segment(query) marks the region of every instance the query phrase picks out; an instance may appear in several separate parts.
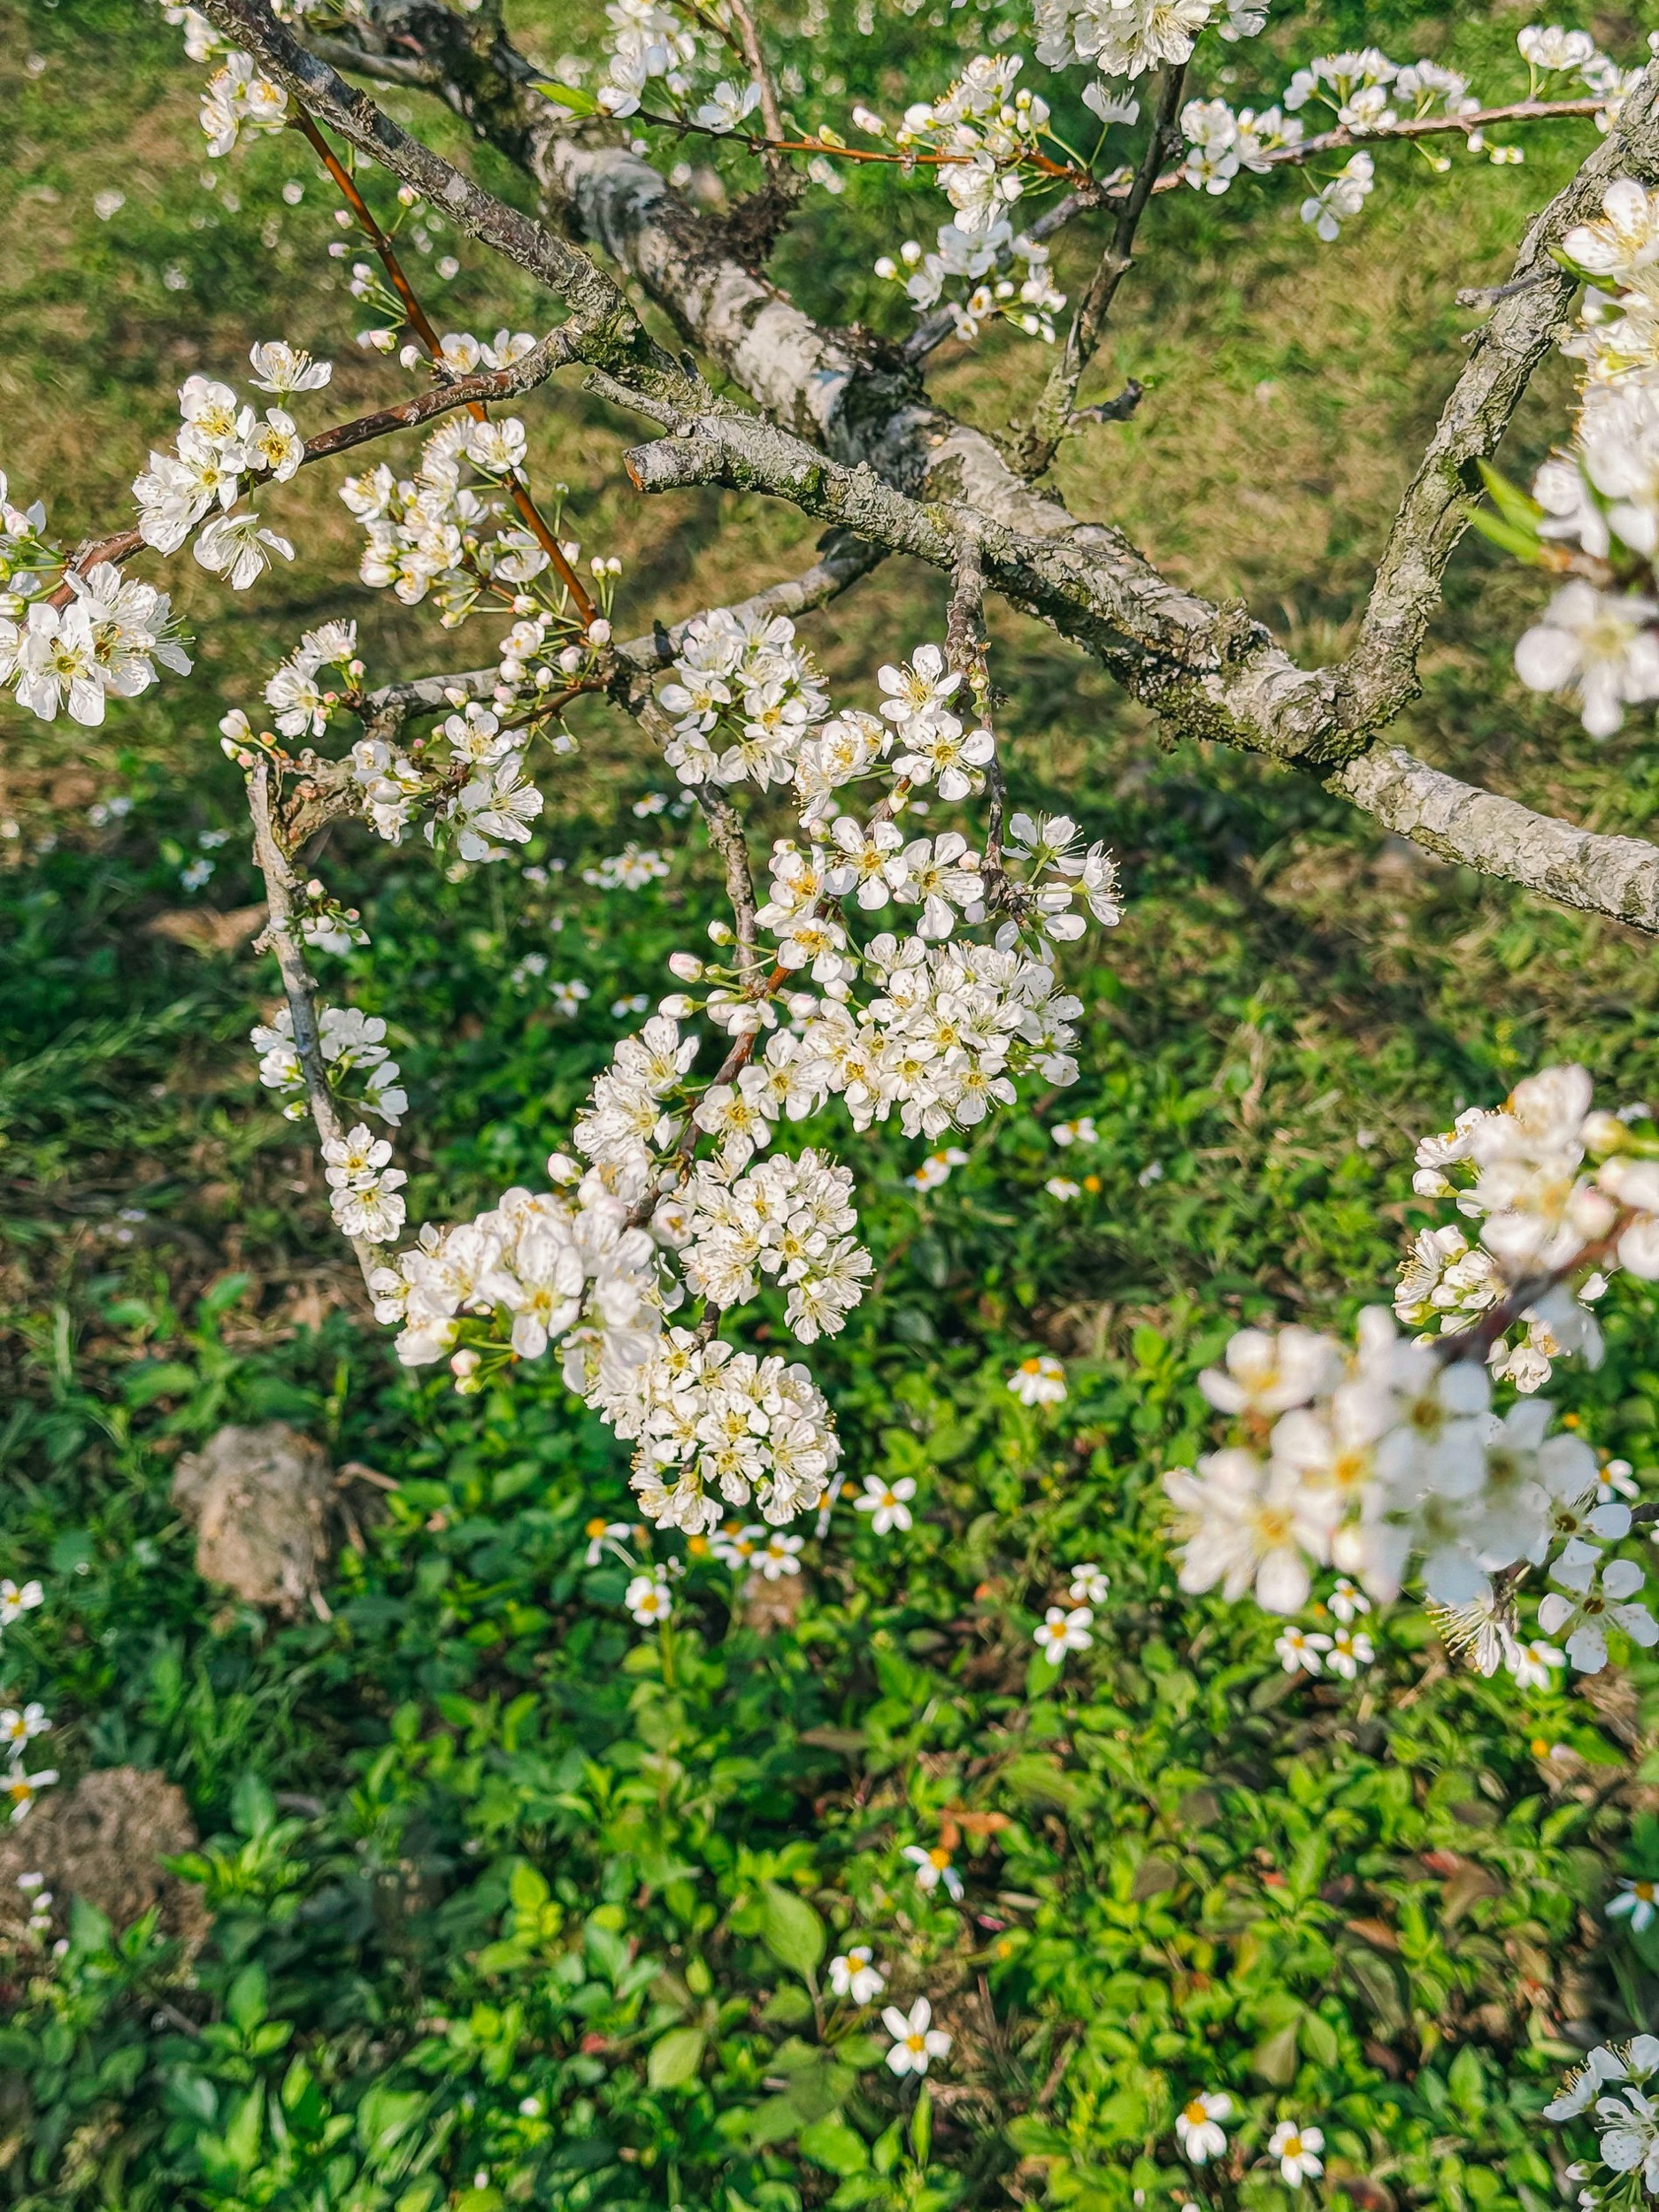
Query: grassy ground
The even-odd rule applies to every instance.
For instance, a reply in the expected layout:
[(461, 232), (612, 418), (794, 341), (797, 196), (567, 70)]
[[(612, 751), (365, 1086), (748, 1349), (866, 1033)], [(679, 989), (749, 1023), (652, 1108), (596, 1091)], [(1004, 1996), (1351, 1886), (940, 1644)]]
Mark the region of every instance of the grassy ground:
[[(539, 1372), (459, 1403), (399, 1377), (348, 1281), (313, 1158), (259, 1092), (245, 1037), (274, 972), (214, 918), (251, 904), (235, 777), (214, 727), (301, 629), (354, 614), (373, 673), (469, 664), (478, 649), (347, 580), (356, 547), (332, 476), (311, 470), (289, 488), (299, 559), (229, 601), (188, 560), (168, 578), (199, 642), (196, 676), (84, 733), (6, 711), (0, 763), (1, 1572), (40, 1576), (49, 1601), (3, 1651), (6, 1695), (42, 1696), (55, 1714), (54, 1763), (162, 1767), (211, 1839), (193, 1873), (217, 1917), (195, 1962), (81, 1916), (65, 1960), (14, 1961), (0, 2189), (28, 2205), (1183, 2201), (1171, 2108), (1200, 2086), (1226, 2085), (1240, 2115), (1238, 2154), (1198, 2193), (1217, 2207), (1286, 2201), (1257, 2161), (1274, 2117), (1325, 2127), (1329, 2200), (1536, 2211), (1556, 2190), (1534, 2117), (1562, 2063), (1589, 2038), (1647, 2026), (1658, 1954), (1605, 1934), (1599, 1907), (1622, 1868), (1659, 1875), (1644, 1824), (1652, 1670), (1619, 1671), (1582, 1695), (1492, 1691), (1441, 1664), (1425, 1622), (1397, 1608), (1378, 1628), (1379, 1665), (1353, 1689), (1290, 1684), (1259, 1621), (1178, 1595), (1167, 1564), (1156, 1476), (1202, 1448), (1194, 1374), (1241, 1313), (1333, 1319), (1388, 1281), (1411, 1202), (1412, 1139), (1549, 1058), (1583, 1058), (1617, 1095), (1659, 1087), (1646, 940), (1573, 917), (1391, 845), (1313, 785), (1206, 749), (1161, 749), (1098, 672), (1010, 614), (996, 619), (1002, 718), (1025, 793), (1083, 817), (1123, 863), (1125, 924), (1078, 977), (1089, 1009), (1079, 1088), (976, 1143), (970, 1167), (919, 1201), (901, 1180), (921, 1148), (879, 1134), (859, 1148), (883, 1291), (825, 1361), (855, 1474), (918, 1478), (916, 1529), (884, 1540), (841, 1525), (809, 1550), (797, 1606), (749, 1604), (722, 1570), (696, 1566), (659, 1642), (626, 1624), (620, 1569), (583, 1566), (582, 1524), (625, 1495), (624, 1457)], [(1130, 424), (1079, 440), (1058, 479), (1187, 580), (1243, 596), (1306, 658), (1341, 650), (1391, 507), (1462, 357), (1453, 292), (1501, 273), (1525, 215), (1583, 156), (1587, 131), (1540, 142), (1521, 171), (1474, 169), (1455, 188), (1379, 189), (1371, 213), (1323, 250), (1294, 219), (1294, 196), (1160, 203), (1099, 383), (1141, 376), (1149, 397)], [(77, 534), (122, 512), (192, 369), (233, 374), (251, 338), (280, 334), (334, 356), (337, 403), (373, 404), (397, 383), (351, 344), (321, 183), (287, 142), (231, 165), (199, 159), (197, 73), (147, 9), (0, 3), (0, 457), (13, 495)], [(596, 717), (530, 856), (568, 864), (543, 887), (342, 838), (332, 879), (364, 909), (373, 954), (329, 980), (390, 1022), (412, 1099), (413, 1212), (443, 1217), (530, 1179), (620, 1027), (610, 1012), (710, 910), (712, 880), (679, 828), (631, 812), (663, 775)], [(386, 1518), (336, 1570), (330, 1623), (274, 1627), (197, 1581), (168, 1498), (175, 1457), (228, 1418), (294, 1421), (399, 1481)], [(1519, 691), (1507, 649), (1534, 584), (1467, 547), (1455, 563), (1405, 740), (1448, 767), (1606, 830), (1641, 832), (1657, 785), (1646, 727), (1594, 749), (1563, 714)], [(710, 495), (649, 506), (618, 487), (634, 432), (604, 406), (562, 386), (537, 400), (537, 478), (570, 485), (573, 526), (627, 562), (621, 619), (678, 616), (804, 564), (811, 534), (791, 515)], [(815, 1956), (863, 1935), (906, 2002), (925, 1990), (956, 2039), (933, 2104), (932, 2139), (847, 2009), (818, 2006)], [(780, 262), (810, 303), (892, 318), (872, 257), (926, 219), (859, 194), (812, 211)], [(937, 579), (896, 564), (807, 626), (836, 685), (937, 630)], [(1653, 1485), (1652, 1299), (1621, 1291), (1598, 1375), (1563, 1394)], [(1097, 1646), (1059, 1684), (1027, 1663), (1057, 1563), (1093, 1556), (1114, 1578)], [(943, 360), (937, 388), (990, 427), (1030, 403), (1037, 349), (993, 338)], [(1284, 35), (1311, 48), (1359, 36), (1454, 42), (1494, 68), (1522, 18), (1497, 9), (1414, 27), (1350, 9)], [(537, 301), (461, 252), (440, 327), (535, 327)], [(1045, 1198), (1047, 1121), (1092, 1111), (1098, 1188), (1073, 1206)], [(1012, 1360), (1047, 1346), (1071, 1362), (1072, 1398), (1052, 1420), (1021, 1414), (1001, 1386)], [(630, 835), (675, 846), (669, 878), (642, 894), (588, 892), (580, 876)], [(899, 1852), (956, 1830), (970, 1881), (962, 1910), (917, 1893)], [(1549, 442), (1565, 380), (1552, 370), (1517, 425), (1516, 472)], [(838, 16), (825, 53), (856, 93), (884, 94)], [(574, 37), (549, 9), (518, 12), (549, 58)], [(390, 103), (454, 151), (460, 134), (411, 98)], [(572, 1024), (545, 989), (580, 976), (593, 995)], [(205, 849), (212, 877), (186, 894), (180, 874)]]

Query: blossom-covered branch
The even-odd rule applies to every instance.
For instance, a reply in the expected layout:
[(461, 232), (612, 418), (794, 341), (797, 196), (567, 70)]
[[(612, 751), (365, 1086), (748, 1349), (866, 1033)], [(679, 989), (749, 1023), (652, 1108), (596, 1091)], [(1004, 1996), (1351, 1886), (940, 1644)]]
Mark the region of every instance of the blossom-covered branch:
[[(1506, 853), (1483, 835), (1462, 848), (1463, 830), (1514, 803), (1458, 784), (1394, 747), (1367, 761), (1376, 734), (1416, 690), (1416, 656), (1462, 527), (1468, 469), (1496, 448), (1571, 281), (1564, 273), (1530, 281), (1618, 170), (1659, 177), (1651, 73), (1622, 87), (1616, 124), (1574, 183), (1538, 218), (1516, 266), (1525, 283), (1488, 320), (1392, 533), (1362, 644), (1350, 661), (1326, 671), (1301, 670), (1260, 626), (1173, 584), (1109, 526), (1076, 519), (1053, 498), (1033, 492), (987, 437), (930, 404), (917, 388), (820, 326), (732, 257), (710, 219), (693, 211), (660, 174), (624, 148), (592, 142), (534, 89), (534, 70), (521, 62), (510, 67), (511, 145), (580, 234), (600, 240), (705, 352), (777, 421), (904, 492), (962, 503), (985, 523), (1013, 524), (1040, 541), (1076, 595), (1095, 600), (1102, 619), (1069, 626), (1071, 634), (1175, 731), (1257, 750), (1327, 775), (1344, 795), (1401, 828), (1421, 799), (1440, 821), (1436, 849), (1498, 877), (1541, 889), (1571, 879), (1584, 906), (1640, 922), (1642, 909), (1624, 892), (1631, 840), (1605, 840), (1520, 810), (1547, 832)], [(422, 34), (435, 54), (446, 33), (437, 22)], [(1556, 845), (1577, 856), (1570, 875), (1555, 864)], [(1036, 606), (1037, 592), (1013, 584), (1010, 595)], [(1562, 58), (1592, 60), (1590, 45)]]

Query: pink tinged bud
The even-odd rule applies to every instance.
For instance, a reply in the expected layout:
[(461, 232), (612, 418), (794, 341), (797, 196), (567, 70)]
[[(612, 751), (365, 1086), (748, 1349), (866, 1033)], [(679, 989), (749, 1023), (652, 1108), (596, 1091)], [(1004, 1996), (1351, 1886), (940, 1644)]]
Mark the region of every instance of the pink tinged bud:
[(603, 618), (598, 618), (589, 625), (587, 634), (591, 643), (597, 646), (603, 646), (611, 641), (612, 635), (611, 623)]
[(703, 963), (695, 955), (686, 951), (678, 951), (671, 956), (667, 964), (671, 972), (682, 981), (695, 983), (701, 979), (704, 972)]

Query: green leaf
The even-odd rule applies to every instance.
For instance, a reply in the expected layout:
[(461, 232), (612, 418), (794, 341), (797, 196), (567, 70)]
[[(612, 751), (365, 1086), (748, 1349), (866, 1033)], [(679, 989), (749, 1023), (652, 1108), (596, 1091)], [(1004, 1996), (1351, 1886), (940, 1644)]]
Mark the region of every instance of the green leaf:
[(810, 1981), (826, 1947), (826, 1930), (818, 1913), (805, 1900), (777, 1885), (767, 1884), (764, 1893), (764, 1916), (761, 1932), (766, 1947), (779, 1962)]
[(856, 2070), (866, 2070), (880, 2063), (885, 2059), (887, 2047), (873, 2037), (866, 2034), (856, 2034), (845, 2037), (833, 2047), (837, 2061)]
[(659, 2091), (684, 2086), (695, 2079), (700, 2068), (706, 2043), (705, 2032), (697, 2027), (682, 2027), (672, 2030), (658, 2039), (650, 2051), (646, 2072), (650, 2088)]
[(1285, 2087), (1294, 2079), (1297, 2063), (1299, 2032), (1302, 2024), (1300, 2019), (1294, 2019), (1260, 2042), (1251, 2055), (1249, 2062), (1252, 2071), (1273, 2086)]
[(1544, 550), (1536, 533), (1520, 528), (1482, 508), (1466, 504), (1462, 511), (1470, 526), (1516, 558), (1532, 565), (1540, 565)]
[(224, 2155), (238, 2172), (251, 2172), (258, 2160), (263, 2131), (264, 2097), (263, 2085), (256, 2084), (242, 2098), (228, 2123), (220, 2139)]
[(263, 1778), (249, 1770), (239, 1778), (232, 1796), (232, 1819), (237, 1832), (250, 1838), (258, 1838), (267, 1833), (276, 1823), (276, 1809), (273, 1796)]
[(549, 1886), (542, 1875), (527, 1862), (520, 1860), (513, 1868), (510, 1886), (511, 1902), (518, 1911), (527, 1914), (538, 1913), (550, 1897)]
[(600, 112), (597, 101), (594, 96), (578, 88), (565, 85), (554, 80), (533, 80), (535, 88), (545, 96), (578, 115), (591, 116)]
[(224, 1277), (205, 1292), (198, 1302), (197, 1313), (210, 1320), (214, 1319), (239, 1302), (250, 1286), (251, 1276), (239, 1272)]
[(803, 2154), (841, 2177), (864, 2171), (870, 2162), (866, 2144), (839, 2112), (833, 2112), (802, 2129), (796, 2140)]
[(373, 2158), (383, 2159), (426, 2114), (430, 2100), (420, 2092), (398, 2092), (379, 2083), (368, 2091), (357, 2110), (357, 2131), (359, 2145)]
[(122, 1386), (124, 1402), (134, 1409), (145, 1408), (164, 1396), (180, 1397), (188, 1395), (195, 1387), (198, 1379), (195, 1369), (178, 1363), (145, 1363), (128, 1371)]
[(1482, 461), (1478, 464), (1484, 486), (1494, 504), (1504, 519), (1518, 529), (1530, 530), (1536, 535), (1536, 526), (1544, 518), (1545, 511), (1540, 503), (1523, 492), (1490, 463)]
[(811, 2000), (805, 1990), (786, 1982), (780, 1985), (763, 2009), (760, 2017), (765, 2024), (788, 2027), (797, 2026), (812, 2018)]
[(925, 2170), (928, 2162), (932, 2140), (933, 2101), (931, 2093), (925, 2081), (920, 2089), (911, 2120), (910, 2135), (912, 2151), (918, 2166)]
[(268, 1988), (265, 1969), (255, 1962), (243, 1968), (233, 1980), (225, 2000), (227, 2016), (245, 2038), (264, 2018), (267, 2008)]

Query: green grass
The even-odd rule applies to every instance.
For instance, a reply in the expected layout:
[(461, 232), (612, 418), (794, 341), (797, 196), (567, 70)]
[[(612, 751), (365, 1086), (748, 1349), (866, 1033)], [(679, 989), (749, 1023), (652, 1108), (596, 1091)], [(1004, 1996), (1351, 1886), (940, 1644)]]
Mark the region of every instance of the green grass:
[[(42, 1699), (70, 1780), (91, 1765), (161, 1767), (185, 1788), (216, 1918), (188, 1969), (143, 1927), (80, 1915), (65, 1957), (0, 1961), (0, 2197), (22, 2205), (1286, 2207), (1259, 2150), (1275, 2118), (1325, 2127), (1330, 2203), (1537, 2212), (1556, 2200), (1563, 2145), (1537, 2113), (1586, 2039), (1651, 2026), (1659, 1951), (1606, 1931), (1615, 1870), (1659, 1874), (1650, 1758), (1658, 1672), (1640, 1662), (1575, 1694), (1518, 1694), (1446, 1669), (1426, 1621), (1405, 1605), (1378, 1623), (1379, 1664), (1354, 1687), (1290, 1683), (1250, 1609), (1184, 1599), (1173, 1585), (1157, 1477), (1205, 1447), (1195, 1375), (1242, 1315), (1340, 1322), (1389, 1283), (1402, 1235), (1424, 1217), (1409, 1194), (1414, 1137), (1551, 1058), (1580, 1057), (1620, 1097), (1655, 1094), (1659, 1003), (1648, 941), (1477, 880), (1382, 841), (1311, 783), (1210, 749), (1163, 750), (1146, 718), (1048, 634), (998, 609), (994, 664), (1022, 792), (1108, 837), (1125, 866), (1124, 926), (1089, 944), (1075, 987), (1087, 1003), (1081, 1083), (1031, 1102), (931, 1199), (902, 1180), (923, 1148), (876, 1131), (856, 1148), (882, 1291), (816, 1363), (841, 1418), (854, 1482), (910, 1472), (920, 1487), (909, 1537), (856, 1526), (812, 1541), (792, 1617), (747, 1607), (730, 1576), (694, 1563), (669, 1633), (635, 1631), (619, 1567), (583, 1565), (584, 1525), (626, 1510), (626, 1452), (533, 1368), (477, 1401), (400, 1375), (353, 1288), (303, 1135), (259, 1090), (245, 1038), (277, 991), (262, 957), (193, 950), (150, 926), (256, 897), (236, 780), (216, 742), (228, 705), (254, 699), (270, 662), (319, 618), (357, 617), (376, 675), (472, 662), (477, 642), (359, 589), (352, 535), (326, 469), (289, 488), (299, 560), (230, 602), (189, 561), (168, 572), (200, 645), (196, 672), (85, 733), (4, 711), (0, 817), (0, 1572), (39, 1576), (49, 1601), (0, 1645), (0, 1689)], [(1159, 202), (1098, 384), (1148, 384), (1130, 426), (1088, 434), (1058, 480), (1207, 591), (1240, 594), (1315, 661), (1338, 652), (1369, 562), (1461, 356), (1456, 288), (1501, 274), (1525, 214), (1569, 173), (1588, 130), (1562, 129), (1518, 171), (1474, 169), (1418, 193), (1401, 156), (1364, 222), (1321, 250), (1295, 219), (1295, 192)], [(0, 4), (0, 463), (71, 534), (117, 519), (193, 368), (232, 373), (253, 338), (282, 334), (338, 361), (343, 409), (398, 385), (351, 344), (330, 207), (287, 143), (222, 165), (210, 194), (192, 120), (197, 75), (148, 9)], [(549, 806), (529, 854), (564, 872), (533, 887), (510, 869), (452, 882), (425, 857), (342, 834), (327, 872), (374, 939), (329, 985), (388, 1018), (414, 1106), (402, 1143), (413, 1212), (444, 1217), (534, 1178), (622, 1025), (607, 1012), (698, 938), (718, 882), (698, 837), (629, 810), (666, 779), (596, 714), (580, 754), (543, 778)], [(1405, 741), (1457, 772), (1607, 830), (1641, 833), (1659, 793), (1649, 730), (1593, 749), (1566, 714), (1519, 691), (1507, 656), (1536, 584), (1470, 545), (1455, 563)], [(363, 1543), (341, 1551), (331, 1622), (263, 1622), (197, 1579), (168, 1497), (175, 1458), (228, 1419), (289, 1418), (400, 1487)], [(811, 533), (792, 514), (713, 495), (640, 503), (618, 481), (634, 427), (570, 385), (529, 411), (539, 478), (569, 484), (574, 526), (624, 558), (629, 629), (729, 597), (810, 557)], [(820, 2010), (822, 1942), (870, 1941), (905, 2005), (924, 1990), (956, 2041), (922, 2118), (848, 2008)], [(812, 306), (888, 318), (875, 252), (928, 219), (863, 186), (800, 225), (779, 265)], [(1609, 1356), (1563, 1403), (1659, 1484), (1654, 1297), (1624, 1283), (1609, 1303)], [(941, 580), (896, 562), (806, 626), (837, 687), (930, 633)], [(1489, 78), (1523, 18), (1295, 19), (1276, 40), (1297, 54), (1363, 36), (1482, 60)], [(1056, 1678), (1033, 1660), (1031, 1631), (1065, 1568), (1098, 1558), (1113, 1579), (1094, 1647)], [(996, 338), (940, 365), (948, 401), (995, 428), (1030, 403), (1045, 365)], [(440, 327), (537, 326), (541, 309), (512, 274), (463, 252)], [(1174, 2155), (1172, 2111), (1196, 2088), (1225, 2086), (1241, 2161), (1195, 2181)], [(1048, 1123), (1093, 1112), (1098, 1189), (1074, 1206), (1044, 1195)], [(639, 894), (595, 893), (580, 871), (627, 836), (668, 844), (670, 877)], [(1027, 1349), (1066, 1357), (1071, 1395), (1053, 1417), (1024, 1413), (1002, 1378)], [(955, 1824), (961, 1908), (918, 1893), (900, 1852)], [(1517, 475), (1558, 433), (1566, 381), (1541, 376), (1506, 456)], [(593, 995), (572, 1023), (513, 979), (543, 952)], [(893, 98), (839, 10), (816, 64)], [(232, 831), (204, 892), (179, 886), (202, 835)], [(538, 53), (575, 40), (570, 17), (517, 12)], [(390, 104), (454, 153), (463, 134), (411, 96)], [(480, 174), (521, 199), (523, 184), (475, 149)]]

